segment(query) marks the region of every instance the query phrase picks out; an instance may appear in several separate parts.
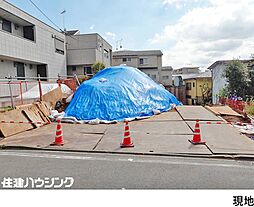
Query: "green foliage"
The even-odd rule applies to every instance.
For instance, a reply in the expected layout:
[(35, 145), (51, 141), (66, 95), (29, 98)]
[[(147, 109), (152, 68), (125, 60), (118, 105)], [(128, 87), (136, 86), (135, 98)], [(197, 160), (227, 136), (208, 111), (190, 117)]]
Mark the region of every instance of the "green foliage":
[(89, 80), (89, 77), (86, 75), (81, 75), (83, 76), (79, 76), (78, 79), (80, 83), (80, 84), (87, 80)]
[(104, 69), (106, 67), (104, 63), (100, 62), (95, 62), (92, 66), (92, 67), (94, 74), (98, 73), (99, 71)]
[(199, 87), (201, 87), (202, 99), (202, 103), (200, 104), (205, 105), (211, 103), (212, 92), (210, 87), (209, 86), (207, 82), (206, 83), (202, 83), (204, 84)]
[(254, 102), (251, 102), (251, 104), (245, 107), (245, 112), (249, 115), (254, 116)]
[(217, 95), (217, 97), (228, 97), (230, 92), (229, 91), (227, 87), (223, 88), (222, 88)]
[(249, 74), (247, 66), (238, 60), (234, 60), (232, 61), (231, 61), (225, 70), (223, 75), (227, 80), (228, 83), (227, 88), (228, 92), (232, 94), (236, 94), (238, 96), (245, 97), (248, 93), (250, 81)]

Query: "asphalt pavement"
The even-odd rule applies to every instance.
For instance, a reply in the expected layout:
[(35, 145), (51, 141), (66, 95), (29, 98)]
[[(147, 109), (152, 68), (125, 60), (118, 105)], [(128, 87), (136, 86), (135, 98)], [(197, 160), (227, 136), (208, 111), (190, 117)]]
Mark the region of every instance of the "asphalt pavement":
[(45, 180), (54, 178), (63, 179), (67, 177), (75, 179), (70, 188), (75, 189), (253, 189), (254, 187), (254, 162), (216, 159), (160, 156), (122, 155), (103, 153), (79, 153), (65, 152), (14, 150), (0, 150), (0, 187), (3, 188), (3, 181), (8, 178), (12, 179), (19, 178), (26, 180), (26, 178)]

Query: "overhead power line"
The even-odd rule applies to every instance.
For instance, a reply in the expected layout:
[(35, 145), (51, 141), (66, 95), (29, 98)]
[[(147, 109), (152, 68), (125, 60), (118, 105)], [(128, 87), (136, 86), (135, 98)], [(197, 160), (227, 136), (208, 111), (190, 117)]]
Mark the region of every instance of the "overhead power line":
[(33, 6), (37, 8), (43, 15), (45, 17), (55, 26), (62, 32), (64, 33), (64, 31), (56, 24), (40, 9), (32, 0), (29, 0), (31, 4), (32, 2)]

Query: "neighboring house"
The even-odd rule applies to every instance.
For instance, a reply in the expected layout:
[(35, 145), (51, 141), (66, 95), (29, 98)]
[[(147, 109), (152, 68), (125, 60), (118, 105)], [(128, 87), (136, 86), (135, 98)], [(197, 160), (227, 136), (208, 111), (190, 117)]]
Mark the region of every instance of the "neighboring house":
[(128, 66), (134, 67), (140, 69), (141, 71), (145, 73), (155, 81), (162, 83), (162, 57), (163, 53), (159, 50), (136, 51), (130, 51), (124, 50), (122, 51), (117, 51), (113, 52), (113, 59), (112, 64), (113, 66), (117, 66), (122, 64), (126, 64)]
[(112, 46), (97, 33), (91, 34), (80, 34), (78, 30), (75, 30), (66, 32), (67, 50), (67, 67), (68, 75), (74, 75), (72, 74), (82, 75), (86, 74), (91, 76), (94, 72), (91, 67), (95, 62), (100, 62), (104, 63), (106, 67), (111, 66), (112, 62)]
[(199, 67), (181, 67), (183, 68), (175, 69), (173, 71), (173, 75), (182, 74), (195, 74), (200, 72)]
[[(232, 60), (220, 60), (222, 61), (217, 61), (215, 62), (210, 66), (208, 68), (212, 73), (212, 100), (213, 104), (218, 104), (219, 102), (219, 98), (218, 96), (222, 88), (223, 90), (227, 84), (227, 82), (225, 77), (223, 77), (223, 74), (225, 70), (228, 65)], [(253, 65), (252, 64), (253, 60), (240, 60), (242, 63), (247, 64), (248, 67)]]
[(66, 64), (65, 35), (55, 29), (16, 7), (4, 0), (0, 0), (0, 78), (3, 78), (7, 76), (20, 77), (21, 80), (25, 77), (36, 77), (39, 75), (42, 77), (57, 77), (58, 74), (67, 75)]
[(163, 68), (162, 66), (161, 75), (161, 84), (165, 86), (171, 86), (172, 84), (172, 78), (173, 68), (170, 66), (164, 66)]
[(189, 105), (193, 105), (200, 104), (205, 100), (203, 99), (207, 99), (207, 101), (211, 98), (212, 84), (212, 78), (211, 71), (208, 70), (208, 71), (197, 74), (191, 74), (182, 78), (185, 83), (186, 91), (186, 96), (187, 104)]

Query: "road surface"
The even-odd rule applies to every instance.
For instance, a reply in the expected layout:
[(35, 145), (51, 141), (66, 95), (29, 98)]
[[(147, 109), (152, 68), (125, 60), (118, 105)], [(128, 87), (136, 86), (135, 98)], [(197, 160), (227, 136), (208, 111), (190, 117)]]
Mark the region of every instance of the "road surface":
[(71, 188), (76, 189), (254, 189), (254, 167), (253, 162), (247, 161), (222, 160), (214, 159), (189, 158), (175, 157), (126, 155), (108, 154), (95, 154), (66, 152), (11, 150), (0, 150), (0, 187), (3, 188), (3, 183), (4, 178), (26, 178), (30, 177), (34, 179), (39, 178), (53, 178), (57, 177), (62, 178), (69, 177), (73, 177), (74, 182)]

